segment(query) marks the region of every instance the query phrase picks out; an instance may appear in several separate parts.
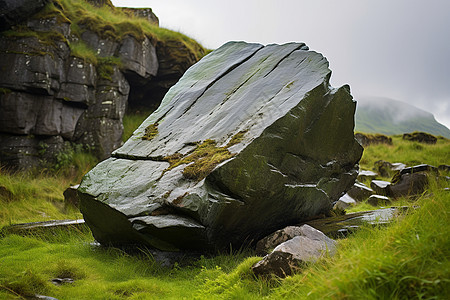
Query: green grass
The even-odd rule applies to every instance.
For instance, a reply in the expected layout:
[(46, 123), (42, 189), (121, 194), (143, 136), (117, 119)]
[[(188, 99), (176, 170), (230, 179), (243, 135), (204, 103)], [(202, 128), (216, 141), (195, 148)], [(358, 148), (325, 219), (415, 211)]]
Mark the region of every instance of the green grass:
[(124, 117), (123, 120), (124, 132), (122, 136), (122, 141), (124, 142), (128, 140), (132, 135), (133, 133), (142, 123), (151, 113), (151, 111), (133, 111), (131, 112), (127, 112)]
[(392, 163), (401, 162), (408, 166), (412, 166), (424, 163), (432, 165), (437, 167), (442, 164), (450, 164), (450, 140), (440, 137), (435, 145), (431, 145), (403, 140), (401, 134), (392, 136), (392, 145), (379, 144), (367, 146), (364, 150), (363, 155), (360, 161), (360, 167), (363, 169), (370, 170), (373, 168), (376, 161), (381, 159)]
[[(0, 299), (21, 299), (34, 294), (48, 295), (60, 299), (301, 299), (446, 299), (450, 291), (450, 231), (449, 227), (450, 193), (441, 190), (448, 182), (432, 182), (427, 193), (413, 201), (405, 199), (399, 200), (396, 205), (418, 206), (389, 226), (366, 227), (345, 239), (339, 240), (337, 254), (313, 265), (305, 266), (302, 272), (284, 279), (274, 278), (265, 279), (254, 277), (249, 268), (259, 259), (250, 248), (206, 257), (182, 258), (172, 267), (164, 267), (155, 261), (149, 252), (143, 249), (136, 254), (129, 254), (117, 249), (91, 246), (93, 239), (88, 229), (80, 230), (60, 230), (28, 236), (6, 235), (0, 239)], [(78, 171), (75, 175), (67, 171), (56, 176), (0, 173), (0, 182), (10, 193), (0, 192), (0, 224), (45, 220), (38, 211), (56, 218), (67, 218), (70, 214), (59, 209), (63, 189), (84, 172), (79, 161)], [(448, 155), (449, 140), (439, 140), (437, 145), (414, 146), (398, 137), (393, 137), (393, 146), (369, 146), (365, 153), (367, 164), (379, 159), (404, 162), (410, 165), (417, 160), (436, 165), (443, 163)], [(50, 280), (58, 277), (71, 277), (75, 283), (56, 286)]]
[(60, 15), (64, 16), (64, 20), (70, 20), (72, 34), (80, 36), (84, 29), (86, 28), (96, 33), (101, 37), (119, 41), (128, 35), (134, 36), (136, 39), (141, 40), (147, 37), (155, 44), (159, 42), (163, 44), (177, 41), (186, 47), (197, 60), (206, 54), (206, 50), (194, 40), (181, 33), (162, 28), (148, 22), (148, 20), (128, 14), (120, 9), (114, 8), (107, 6), (99, 7), (95, 7), (83, 0), (54, 0), (53, 3), (48, 4), (45, 13), (41, 13), (37, 16), (41, 18), (47, 16)]
[(69, 186), (68, 182), (59, 178), (42, 175), (35, 176), (20, 174), (9, 174), (1, 171), (0, 176), (0, 187), (8, 191), (1, 194), (0, 199), (1, 210), (0, 211), (0, 227), (11, 224), (50, 220), (55, 219), (64, 219), (69, 216), (74, 217), (80, 217), (80, 213), (74, 210), (66, 213), (64, 211), (64, 207), (62, 191)]
[[(324, 259), (318, 264), (305, 267), (304, 272), (282, 279), (258, 279), (250, 272), (250, 266), (258, 260), (250, 250), (197, 259), (183, 259), (172, 268), (162, 267), (144, 250), (138, 255), (130, 255), (120, 250), (94, 247), (89, 244), (92, 239), (89, 234), (82, 232), (75, 233), (59, 232), (49, 235), (25, 237), (10, 235), (3, 238), (0, 243), (0, 295), (8, 298), (17, 294), (24, 296), (36, 293), (53, 296), (59, 299), (121, 299), (125, 297), (132, 299), (277, 299), (283, 298), (292, 299), (447, 299), (450, 283), (449, 222), (450, 194), (433, 187), (434, 197), (423, 197), (418, 200), (419, 209), (387, 227), (365, 228), (344, 240), (340, 240), (336, 256)], [(72, 277), (76, 283), (55, 286), (49, 281), (57, 277)], [(58, 240), (53, 235), (59, 235)]]

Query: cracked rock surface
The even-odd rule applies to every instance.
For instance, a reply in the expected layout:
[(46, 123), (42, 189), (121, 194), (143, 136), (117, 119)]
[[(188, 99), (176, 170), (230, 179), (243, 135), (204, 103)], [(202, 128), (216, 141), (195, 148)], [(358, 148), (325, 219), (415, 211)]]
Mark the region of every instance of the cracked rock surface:
[(186, 72), (177, 84), (169, 90), (158, 109), (144, 121), (131, 138), (108, 159), (99, 164), (85, 176), (78, 190), (81, 210), (96, 239), (102, 244), (143, 244), (163, 250), (194, 249), (209, 251), (236, 247), (257, 240), (276, 230), (326, 212), (354, 183), (362, 151), (353, 134), (355, 105), (347, 86), (336, 89), (329, 85), (330, 72), (327, 60), (319, 53), (312, 51), (303, 43), (265, 46), (240, 42), (229, 42), (206, 56)]

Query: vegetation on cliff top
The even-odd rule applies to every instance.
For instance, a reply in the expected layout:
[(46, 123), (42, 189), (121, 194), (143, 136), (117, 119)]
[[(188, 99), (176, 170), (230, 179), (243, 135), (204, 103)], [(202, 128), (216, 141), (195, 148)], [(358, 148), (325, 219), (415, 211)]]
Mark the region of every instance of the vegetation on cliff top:
[[(34, 31), (24, 25), (19, 25), (8, 31), (2, 32), (3, 35), (8, 36), (26, 37), (31, 36), (38, 38), (42, 44), (53, 45), (57, 41), (65, 42), (69, 45), (72, 55), (82, 58), (96, 65), (105, 63), (98, 58), (97, 52), (82, 41), (81, 35), (85, 30), (89, 30), (97, 34), (102, 38), (118, 41), (129, 35), (134, 37), (138, 40), (142, 40), (145, 36), (155, 45), (159, 45), (163, 47), (174, 43), (182, 46), (187, 49), (196, 61), (206, 54), (206, 50), (197, 42), (183, 34), (163, 28), (151, 23), (146, 19), (132, 15), (121, 9), (112, 6), (106, 5), (100, 7), (94, 6), (85, 0), (51, 0), (42, 11), (33, 16), (34, 19), (46, 19), (55, 18), (58, 24), (66, 23), (70, 24), (70, 37), (66, 38), (63, 34), (57, 31), (53, 28), (49, 31)], [(176, 47), (170, 50), (176, 52)]]

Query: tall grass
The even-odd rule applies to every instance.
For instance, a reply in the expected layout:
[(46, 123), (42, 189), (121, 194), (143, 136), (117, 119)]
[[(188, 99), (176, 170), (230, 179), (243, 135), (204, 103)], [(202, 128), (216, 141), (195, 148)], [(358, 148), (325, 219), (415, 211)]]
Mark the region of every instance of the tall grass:
[(297, 295), (307, 296), (314, 299), (446, 299), (450, 291), (450, 250), (449, 227), (450, 193), (435, 188), (433, 190), (434, 195), (422, 197), (417, 203), (421, 208), (386, 228), (366, 228), (348, 239), (340, 241), (337, 255), (311, 268), (304, 273), (296, 275), (284, 281), (282, 285), (273, 294), (277, 296), (287, 296), (292, 299)]
[(179, 32), (173, 31), (151, 24), (148, 20), (131, 15), (124, 12), (120, 9), (107, 6), (99, 7), (95, 7), (83, 0), (53, 0), (59, 5), (48, 4), (54, 9), (48, 9), (50, 15), (55, 10), (71, 21), (72, 33), (80, 35), (82, 31), (82, 27), (86, 27), (104, 38), (108, 38), (114, 40), (120, 40), (129, 35), (133, 36), (140, 41), (146, 36), (155, 43), (160, 42), (164, 44), (172, 41), (176, 41), (184, 45), (194, 55), (197, 60), (206, 54), (206, 50), (194, 40)]
[(134, 112), (129, 112), (124, 116), (123, 121), (124, 131), (122, 137), (122, 141), (124, 142), (128, 140), (132, 135), (133, 133), (142, 123), (151, 113), (151, 111), (132, 111)]
[[(337, 253), (334, 257), (326, 258), (314, 265), (305, 266), (302, 272), (284, 279), (255, 277), (249, 268), (260, 258), (251, 256), (253, 252), (248, 250), (208, 257), (193, 258), (183, 257), (172, 267), (163, 267), (145, 250), (136, 256), (113, 248), (103, 248), (90, 245), (91, 237), (85, 233), (70, 234), (57, 232), (63, 238), (55, 239), (48, 236), (22, 237), (11, 235), (3, 238), (0, 242), (0, 295), (8, 298), (17, 294), (23, 297), (34, 293), (48, 295), (61, 299), (250, 299), (447, 299), (450, 285), (450, 256), (449, 227), (450, 194), (434, 186), (430, 189), (433, 195), (423, 196), (416, 203), (421, 207), (388, 226), (366, 227), (344, 240), (339, 240)], [(71, 277), (76, 283), (54, 286), (50, 280), (57, 277)]]
[[(206, 257), (180, 256), (172, 267), (162, 267), (148, 250), (142, 249), (136, 254), (130, 254), (118, 249), (99, 247), (91, 244), (93, 238), (88, 230), (55, 230), (30, 236), (8, 235), (0, 238), (0, 299), (22, 299), (37, 294), (46, 295), (62, 299), (283, 299), (448, 299), (450, 283), (450, 193), (441, 189), (449, 184), (444, 180), (438, 183), (433, 181), (427, 192), (410, 204), (417, 207), (388, 226), (366, 227), (345, 239), (339, 240), (336, 256), (323, 259), (314, 265), (305, 265), (302, 271), (286, 278), (259, 278), (253, 275), (250, 268), (259, 258), (249, 249)], [(62, 202), (62, 191), (67, 186), (88, 167), (85, 155), (73, 156), (78, 162), (76, 176), (66, 169), (56, 177), (44, 173), (32, 175), (0, 173), (0, 200), (0, 226), (11, 223), (44, 220), (51, 218), (66, 218), (69, 213), (57, 208)], [(437, 145), (422, 145), (418, 147), (395, 136), (392, 146), (370, 146), (366, 148), (367, 164), (380, 159), (411, 164), (417, 161), (438, 165), (448, 158), (448, 140), (439, 140)], [(71, 277), (75, 282), (55, 286), (51, 279)], [(136, 121), (136, 125), (130, 126), (130, 133), (141, 121)], [(421, 154), (426, 151), (426, 157)]]
[(373, 168), (375, 161), (382, 159), (392, 163), (401, 162), (409, 166), (411, 166), (424, 163), (436, 166), (450, 163), (450, 140), (440, 137), (435, 145), (432, 145), (403, 140), (401, 135), (394, 135), (392, 138), (392, 145), (380, 144), (376, 145), (372, 145), (365, 147), (360, 163), (361, 168), (369, 170)]

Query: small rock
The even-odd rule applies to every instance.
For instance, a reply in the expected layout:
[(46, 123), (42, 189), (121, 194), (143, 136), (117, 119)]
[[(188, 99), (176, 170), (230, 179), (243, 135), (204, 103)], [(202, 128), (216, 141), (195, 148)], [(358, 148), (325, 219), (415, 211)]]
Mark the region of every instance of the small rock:
[(374, 191), (370, 188), (368, 187), (364, 184), (359, 182), (355, 182), (353, 186), (347, 193), (350, 197), (357, 201), (363, 201), (367, 199), (370, 195), (374, 194)]
[(336, 209), (344, 210), (347, 208), (356, 204), (356, 201), (347, 193), (346, 193), (335, 203), (334, 208)]
[(74, 281), (74, 279), (72, 278), (55, 278), (50, 281), (55, 285), (60, 286), (60, 285), (70, 283), (71, 285)]
[(425, 189), (428, 184), (428, 176), (424, 173), (405, 173), (407, 174), (402, 174), (398, 182), (389, 186), (389, 191), (390, 189), (389, 195), (395, 198), (400, 198), (398, 197), (417, 195), (423, 193)]
[(59, 300), (56, 298), (52, 297), (43, 295), (35, 294), (34, 297), (30, 298), (33, 299), (48, 300)]
[(438, 139), (434, 136), (430, 134), (423, 132), (415, 132), (411, 133), (407, 133), (403, 134), (403, 138), (404, 140), (415, 141), (422, 143), (432, 144), (436, 144), (437, 140)]
[(383, 206), (388, 205), (392, 202), (391, 201), (388, 197), (379, 195), (371, 195), (367, 201), (367, 203), (368, 203), (373, 206)]
[(392, 170), (395, 171), (400, 171), (404, 169), (405, 167), (406, 169), (406, 165), (402, 163), (398, 162), (399, 163), (394, 163), (390, 164), (392, 165)]
[(360, 144), (364, 147), (374, 144), (385, 144), (392, 145), (392, 138), (389, 137), (381, 134), (374, 134), (376, 135), (368, 134), (357, 133), (356, 132), (355, 137)]
[(16, 234), (20, 235), (33, 234), (45, 230), (53, 230), (56, 228), (64, 229), (68, 229), (75, 228), (79, 230), (85, 226), (85, 222), (84, 219), (79, 219), (75, 220), (55, 220), (40, 222), (36, 222), (17, 224), (9, 225), (2, 228), (2, 232), (8, 234)]
[(438, 170), (448, 172), (450, 172), (450, 165), (448, 165), (442, 164), (444, 165), (439, 165), (438, 168)]
[(357, 179), (359, 180), (357, 181), (363, 181), (367, 179), (371, 180), (376, 178), (378, 175), (379, 174), (372, 171), (366, 170), (359, 170)]
[(350, 213), (343, 215), (312, 220), (307, 222), (307, 224), (322, 232), (329, 237), (334, 238), (340, 238), (359, 229), (363, 225), (376, 225), (389, 223), (396, 217), (406, 212), (406, 207), (400, 207), (394, 208), (388, 207), (390, 208), (379, 209), (362, 212)]
[(304, 236), (306, 237), (320, 239), (322, 233), (309, 225), (302, 225), (300, 226), (289, 226), (282, 229), (276, 231), (262, 239), (256, 244), (256, 251), (258, 255), (265, 255), (271, 252), (276, 247), (282, 243), (287, 241), (297, 236)]
[(390, 182), (386, 181), (376, 180), (372, 180), (371, 184), (370, 185), (371, 187), (377, 194), (382, 195), (389, 195), (389, 187), (391, 184)]
[(79, 206), (79, 201), (77, 191), (79, 184), (77, 185), (71, 186), (64, 191), (63, 193), (65, 206), (71, 205), (78, 208)]
[(0, 196), (1, 200), (3, 200), (8, 202), (13, 199), (13, 193), (6, 187), (2, 185), (0, 185)]
[(385, 177), (390, 177), (392, 176), (394, 172), (393, 170), (395, 166), (391, 163), (387, 161), (381, 160), (379, 160), (374, 163), (374, 170), (376, 170), (380, 176)]
[(311, 227), (308, 231), (314, 232), (312, 236), (297, 236), (277, 246), (272, 253), (266, 256), (254, 265), (252, 267), (254, 274), (261, 276), (267, 276), (271, 274), (274, 274), (280, 277), (285, 277), (292, 274), (292, 271), (296, 269), (301, 268), (304, 263), (316, 262), (321, 257), (327, 254), (332, 255), (335, 253), (336, 247), (336, 242), (333, 240), (327, 237), (321, 232)]
[(400, 172), (401, 175), (410, 173), (427, 172), (433, 172), (436, 174), (438, 174), (438, 168), (435, 167), (431, 165), (425, 164), (421, 164), (415, 166), (402, 169)]

